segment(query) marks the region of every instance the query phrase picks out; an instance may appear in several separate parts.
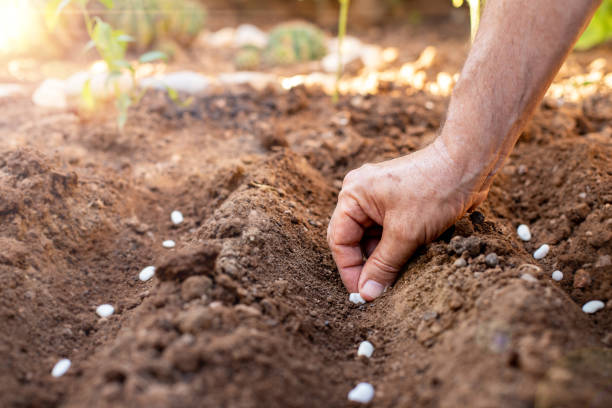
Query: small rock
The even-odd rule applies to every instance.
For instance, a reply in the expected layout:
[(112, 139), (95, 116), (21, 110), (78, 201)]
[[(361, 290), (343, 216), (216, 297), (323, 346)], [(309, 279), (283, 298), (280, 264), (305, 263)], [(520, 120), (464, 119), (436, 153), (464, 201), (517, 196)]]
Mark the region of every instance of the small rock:
[(595, 264), (595, 267), (603, 267), (612, 265), (612, 257), (609, 255), (600, 255), (598, 259)]
[(563, 278), (563, 273), (559, 270), (555, 270), (552, 274), (552, 279), (556, 281), (561, 281)]
[(532, 275), (527, 273), (523, 273), (520, 278), (526, 281), (531, 282), (536, 282), (539, 280)]
[(600, 310), (604, 308), (604, 304), (602, 301), (596, 300), (591, 300), (583, 305), (582, 309), (584, 313), (591, 314), (595, 313)]
[(437, 318), (438, 317), (438, 313), (435, 311), (428, 311), (423, 314), (422, 319), (425, 321), (429, 321)]
[(44, 80), (42, 83), (35, 91), (32, 98), (34, 104), (41, 107), (50, 108), (65, 109), (67, 106), (67, 97), (65, 91), (65, 86), (64, 81), (52, 78)]
[(530, 241), (532, 237), (530, 230), (528, 226), (524, 224), (522, 224), (518, 226), (517, 230), (517, 234), (521, 240), (526, 241)]
[(589, 286), (591, 283), (591, 277), (588, 271), (587, 271), (583, 269), (580, 269), (575, 272), (574, 276), (573, 287), (579, 289), (585, 288)]
[(239, 48), (248, 45), (252, 45), (259, 48), (264, 48), (268, 41), (268, 37), (266, 33), (261, 30), (257, 27), (251, 24), (242, 24), (235, 29), (233, 41), (234, 46)]
[(96, 312), (100, 317), (105, 318), (111, 316), (114, 312), (114, 308), (112, 305), (108, 304), (102, 304), (96, 308)]
[(174, 210), (173, 212), (172, 210), (170, 217), (173, 224), (176, 225), (181, 224), (184, 220), (183, 214), (179, 211), (178, 210)]
[(485, 262), (487, 266), (492, 267), (494, 267), (498, 265), (499, 261), (497, 254), (493, 252), (494, 253), (489, 253), (485, 258)]
[(7, 83), (9, 84), (0, 84), (0, 98), (3, 98), (12, 96), (18, 94), (24, 94), (25, 92), (25, 88), (21, 85), (17, 84), (13, 84)]
[(349, 296), (349, 301), (355, 304), (361, 305), (359, 304), (365, 304), (366, 302), (361, 296), (359, 293), (351, 293)]
[(176, 245), (175, 241), (171, 240), (166, 240), (162, 242), (162, 246), (166, 248), (174, 248)]
[(155, 266), (147, 266), (140, 271), (139, 275), (139, 279), (142, 281), (147, 281), (153, 277), (156, 269)]
[(54, 366), (51, 372), (52, 376), (57, 378), (62, 376), (67, 372), (71, 365), (71, 361), (68, 359), (60, 359)]
[(222, 48), (228, 47), (232, 45), (234, 40), (235, 33), (235, 29), (232, 27), (225, 27), (213, 33), (208, 34), (205, 40), (207, 44), (213, 47)]
[(150, 88), (165, 91), (168, 87), (178, 92), (181, 92), (189, 94), (197, 94), (206, 90), (210, 85), (210, 79), (203, 75), (192, 71), (181, 71), (148, 78), (144, 78), (140, 80), (140, 86), (143, 88)]
[(456, 267), (465, 267), (467, 264), (466, 260), (463, 258), (460, 258), (456, 259), (453, 265)]
[(265, 89), (269, 85), (277, 84), (277, 78), (273, 75), (268, 73), (258, 72), (240, 71), (238, 72), (233, 72), (220, 74), (217, 79), (221, 85), (229, 87), (239, 85), (249, 85), (257, 90), (261, 90)]
[(466, 252), (472, 257), (477, 256), (480, 252), (482, 244), (480, 239), (476, 236), (470, 236), (466, 238), (461, 236), (454, 236), (449, 243), (451, 250), (460, 255)]
[(368, 358), (372, 356), (374, 350), (374, 346), (368, 341), (364, 341), (359, 344), (357, 355), (360, 356), (364, 356)]
[(586, 199), (586, 193), (584, 192), (582, 192), (578, 194), (579, 198), (584, 199)]
[(184, 281), (181, 286), (181, 297), (186, 301), (201, 297), (201, 296), (206, 294), (212, 287), (212, 281), (209, 277), (205, 276), (191, 276)]
[(541, 259), (543, 259), (548, 253), (550, 249), (549, 245), (545, 244), (541, 246), (534, 252), (533, 257), (538, 260)]
[(351, 401), (366, 404), (372, 400), (374, 396), (374, 388), (371, 384), (364, 382), (360, 383), (348, 393), (348, 399)]

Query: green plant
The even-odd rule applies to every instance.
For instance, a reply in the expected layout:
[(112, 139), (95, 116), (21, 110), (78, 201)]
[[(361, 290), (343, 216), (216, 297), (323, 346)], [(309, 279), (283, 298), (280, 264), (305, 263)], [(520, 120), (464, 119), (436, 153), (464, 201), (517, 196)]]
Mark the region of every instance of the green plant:
[[(475, 36), (479, 26), (480, 18), (484, 9), (485, 4), (485, 0), (466, 0), (468, 4), (470, 15), (471, 41), (474, 41)], [(465, 0), (452, 0), (453, 6), (457, 8), (462, 6)]]
[[(46, 14), (47, 24), (52, 28), (57, 25), (58, 19), (63, 10), (72, 3), (81, 10), (90, 39), (85, 48), (86, 50), (95, 48), (100, 56), (106, 63), (108, 70), (106, 85), (111, 86), (114, 94), (115, 106), (118, 113), (117, 121), (119, 129), (123, 129), (127, 120), (128, 108), (142, 98), (144, 91), (135, 86), (128, 92), (120, 88), (119, 79), (127, 73), (131, 76), (132, 85), (136, 85), (135, 69), (133, 64), (126, 59), (127, 44), (133, 41), (133, 38), (120, 29), (115, 29), (99, 17), (91, 17), (88, 11), (87, 6), (90, 0), (52, 0), (47, 3)], [(91, 112), (95, 107), (96, 101), (91, 88), (91, 80), (86, 80), (81, 93), (81, 108)], [(139, 62), (144, 63), (166, 59), (166, 55), (158, 51), (150, 51), (140, 56)], [(176, 91), (168, 88), (168, 94), (173, 101), (180, 103)], [(97, 0), (110, 10), (114, 5), (113, 0)]]
[(585, 50), (611, 39), (612, 37), (612, 0), (604, 0), (593, 17), (590, 23), (574, 47), (579, 50)]
[(237, 69), (244, 70), (251, 70), (255, 69), (260, 66), (261, 58), (261, 50), (253, 45), (246, 45), (239, 49), (236, 54), (234, 58), (234, 63)]
[(324, 35), (318, 28), (311, 24), (302, 22), (292, 22), (279, 25), (270, 32), (268, 43), (264, 51), (264, 58), (267, 63), (275, 65), (280, 64), (286, 64), (321, 59), (327, 52)]
[(346, 32), (346, 27), (348, 15), (349, 0), (339, 0), (340, 6), (338, 26), (338, 65), (336, 74), (335, 89), (333, 97), (333, 102), (337, 103), (339, 96), (339, 85), (340, 79), (342, 75), (343, 70), (342, 59), (342, 45)]

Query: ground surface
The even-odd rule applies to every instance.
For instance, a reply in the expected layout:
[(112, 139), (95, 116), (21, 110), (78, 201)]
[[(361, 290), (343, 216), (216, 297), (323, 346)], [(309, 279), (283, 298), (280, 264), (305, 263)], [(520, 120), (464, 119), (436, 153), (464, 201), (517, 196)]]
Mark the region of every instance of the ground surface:
[[(343, 176), (354, 167), (417, 150), (432, 140), (443, 118), (447, 99), (386, 84), (376, 96), (344, 96), (336, 107), (327, 95), (300, 87), (288, 92), (251, 90), (202, 96), (186, 111), (171, 107), (163, 95), (150, 93), (132, 113), (125, 134), (117, 134), (113, 117), (82, 120), (73, 113), (47, 111), (33, 106), (29, 97), (0, 98), (0, 406), (116, 407), (256, 407), (347, 406), (346, 393), (359, 381), (369, 381), (377, 388), (373, 407), (610, 406), (612, 395), (612, 109), (609, 88), (603, 87), (581, 101), (566, 104), (547, 97), (478, 212), (462, 219), (439, 240), (421, 249), (408, 265), (395, 286), (376, 302), (359, 307), (349, 303), (326, 245), (325, 232)], [(459, 39), (424, 36), (402, 48), (401, 36), (395, 33), (401, 54), (414, 59), (424, 43), (439, 42), (438, 69), (457, 70), (466, 50)], [(597, 55), (612, 64), (606, 49), (571, 57), (569, 69), (581, 73)], [(69, 357), (74, 364), (64, 377), (53, 380), (48, 372), (60, 357)], [(376, 348), (371, 360), (356, 358), (357, 344), (367, 338)], [(583, 302), (600, 298), (607, 306), (593, 316), (581, 312)], [(138, 281), (138, 271), (149, 264), (158, 266), (156, 277), (145, 283)], [(521, 222), (531, 225), (532, 242), (520, 242), (514, 231)], [(93, 311), (101, 303), (113, 303), (117, 313), (101, 320)], [(540, 262), (530, 255), (542, 243), (551, 245), (551, 253)], [(173, 227), (168, 214), (176, 208), (185, 214), (185, 223)], [(495, 251), (500, 264), (489, 268), (483, 258)], [(565, 273), (561, 283), (549, 278), (555, 268)], [(161, 248), (165, 238), (177, 241), (176, 249)], [(519, 278), (525, 273), (533, 275), (535, 282)], [(454, 264), (462, 256), (466, 266)]]

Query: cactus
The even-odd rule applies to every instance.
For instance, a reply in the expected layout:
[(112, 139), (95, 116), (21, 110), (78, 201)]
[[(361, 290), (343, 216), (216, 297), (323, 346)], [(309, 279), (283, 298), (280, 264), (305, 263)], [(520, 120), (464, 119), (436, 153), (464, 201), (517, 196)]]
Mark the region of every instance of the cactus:
[(316, 60), (322, 58), (327, 52), (323, 33), (316, 27), (310, 24), (301, 22), (294, 22), (279, 25), (270, 32), (268, 43), (264, 51), (264, 58), (268, 64), (287, 64), (312, 60)]
[(234, 59), (234, 63), (237, 69), (242, 70), (253, 70), (259, 67), (261, 60), (261, 49), (251, 45), (247, 45), (238, 50)]
[(125, 0), (116, 2), (114, 12), (107, 17), (113, 27), (120, 29), (133, 37), (135, 41), (130, 45), (139, 51), (143, 51), (150, 48), (153, 44), (171, 40), (185, 46), (189, 46), (204, 26), (206, 14), (205, 9), (198, 3), (188, 0)]

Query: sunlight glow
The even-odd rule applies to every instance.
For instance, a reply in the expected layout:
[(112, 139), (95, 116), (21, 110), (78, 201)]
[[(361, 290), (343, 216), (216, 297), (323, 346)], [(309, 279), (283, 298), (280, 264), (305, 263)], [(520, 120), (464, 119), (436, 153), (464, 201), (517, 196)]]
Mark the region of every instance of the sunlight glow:
[(11, 51), (18, 50), (27, 45), (29, 36), (34, 34), (32, 28), (36, 25), (32, 23), (36, 16), (31, 4), (31, 0), (0, 0), (0, 53), (7, 53)]

